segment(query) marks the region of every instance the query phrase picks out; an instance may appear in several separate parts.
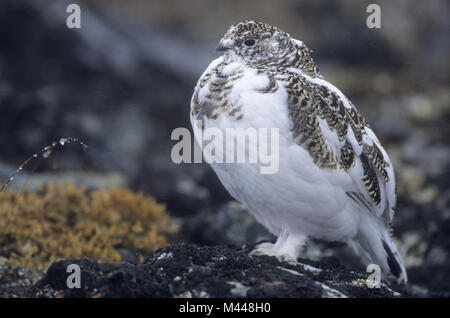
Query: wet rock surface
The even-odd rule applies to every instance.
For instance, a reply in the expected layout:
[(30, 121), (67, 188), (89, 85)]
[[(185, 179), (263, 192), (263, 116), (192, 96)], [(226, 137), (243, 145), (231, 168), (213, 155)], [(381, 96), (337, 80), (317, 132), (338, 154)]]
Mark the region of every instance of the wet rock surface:
[[(52, 264), (43, 278), (36, 284), (37, 288), (62, 292), (63, 297), (406, 297), (409, 293), (399, 286), (390, 288), (384, 284), (379, 288), (368, 288), (365, 284), (366, 274), (354, 272), (333, 263), (332, 260), (319, 263), (301, 259), (298, 264), (281, 263), (273, 257), (249, 257), (248, 251), (223, 246), (209, 247), (199, 247), (188, 244), (178, 244), (160, 250), (140, 265), (128, 263), (114, 264), (98, 263), (89, 259), (75, 260), (62, 260)], [(68, 275), (66, 271), (69, 264), (78, 264), (81, 270), (81, 289), (68, 289), (66, 282)]]

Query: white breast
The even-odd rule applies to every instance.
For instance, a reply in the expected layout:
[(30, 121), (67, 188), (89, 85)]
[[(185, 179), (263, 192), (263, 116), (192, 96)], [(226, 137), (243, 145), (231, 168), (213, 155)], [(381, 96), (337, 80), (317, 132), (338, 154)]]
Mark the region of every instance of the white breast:
[[(235, 199), (243, 203), (257, 219), (277, 236), (283, 228), (288, 228), (292, 232), (298, 231), (309, 236), (331, 240), (346, 240), (356, 234), (358, 218), (351, 206), (345, 193), (345, 188), (352, 183), (348, 175), (340, 172), (324, 171), (314, 164), (308, 152), (294, 143), (290, 130), (292, 123), (288, 117), (287, 94), (281, 82), (276, 93), (261, 93), (256, 90), (267, 86), (269, 79), (263, 75), (257, 75), (255, 70), (246, 69), (243, 77), (236, 82), (228, 98), (231, 103), (242, 106), (244, 117), (240, 120), (234, 120), (223, 113), (215, 120), (203, 118), (204, 128), (218, 128), (225, 136), (227, 128), (279, 128), (279, 171), (274, 174), (260, 174), (260, 163), (212, 163), (212, 167), (225, 187)], [(191, 117), (192, 125), (197, 141), (201, 144), (201, 132), (194, 122), (197, 118)], [(212, 62), (208, 70), (221, 62), (220, 58)], [(204, 91), (199, 96), (200, 103)], [(207, 89), (207, 84), (203, 89)]]

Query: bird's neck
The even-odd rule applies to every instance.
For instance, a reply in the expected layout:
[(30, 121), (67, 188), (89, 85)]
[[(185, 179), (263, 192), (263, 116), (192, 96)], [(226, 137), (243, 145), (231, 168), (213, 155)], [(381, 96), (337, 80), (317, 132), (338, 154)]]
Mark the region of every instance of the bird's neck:
[(318, 68), (314, 60), (311, 55), (312, 51), (304, 45), (302, 46), (296, 46), (294, 53), (289, 57), (289, 61), (286, 63), (291, 67), (299, 69), (304, 73), (311, 77), (322, 77)]
[(302, 44), (302, 46), (292, 43), (292, 45), (287, 47), (285, 53), (280, 55), (277, 59), (260, 60), (258, 63), (246, 63), (250, 66), (256, 68), (263, 73), (283, 73), (283, 70), (286, 70), (290, 68), (300, 69), (302, 72), (311, 77), (317, 77), (321, 78), (322, 76), (311, 55), (312, 51)]

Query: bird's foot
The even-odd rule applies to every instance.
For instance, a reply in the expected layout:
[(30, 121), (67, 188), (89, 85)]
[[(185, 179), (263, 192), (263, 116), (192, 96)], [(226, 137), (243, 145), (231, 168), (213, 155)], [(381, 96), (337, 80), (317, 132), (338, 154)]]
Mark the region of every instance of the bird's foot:
[(250, 256), (262, 256), (260, 255), (275, 256), (280, 262), (296, 262), (307, 240), (307, 236), (296, 233), (294, 235), (285, 229), (280, 233), (275, 244), (266, 242), (258, 245), (256, 247), (250, 254)]
[(297, 259), (297, 255), (295, 255), (283, 249), (280, 249), (278, 245), (271, 243), (265, 242), (258, 245), (251, 251), (249, 255), (252, 256), (273, 256), (277, 258), (280, 262), (289, 262), (294, 261), (294, 263)]
[(265, 242), (257, 245), (249, 254), (251, 256), (264, 256), (262, 255), (271, 256), (276, 256), (276, 251), (275, 253), (274, 246), (275, 244), (267, 242)]

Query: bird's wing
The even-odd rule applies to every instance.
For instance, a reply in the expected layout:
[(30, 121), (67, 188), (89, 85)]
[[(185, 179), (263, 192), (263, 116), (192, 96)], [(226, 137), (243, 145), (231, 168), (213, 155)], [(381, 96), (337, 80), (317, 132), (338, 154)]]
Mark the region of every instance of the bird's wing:
[(312, 78), (296, 68), (290, 70), (285, 86), (288, 96), (288, 112), (293, 124), (292, 131), (296, 143), (308, 150), (315, 163), (322, 168), (333, 171), (345, 171), (351, 178), (354, 191), (350, 191), (346, 194), (359, 205), (366, 208), (379, 217), (384, 215), (387, 223), (392, 220), (396, 203), (394, 170), (391, 161), (374, 133), (366, 121), (346, 97), (335, 87), (319, 76)]

